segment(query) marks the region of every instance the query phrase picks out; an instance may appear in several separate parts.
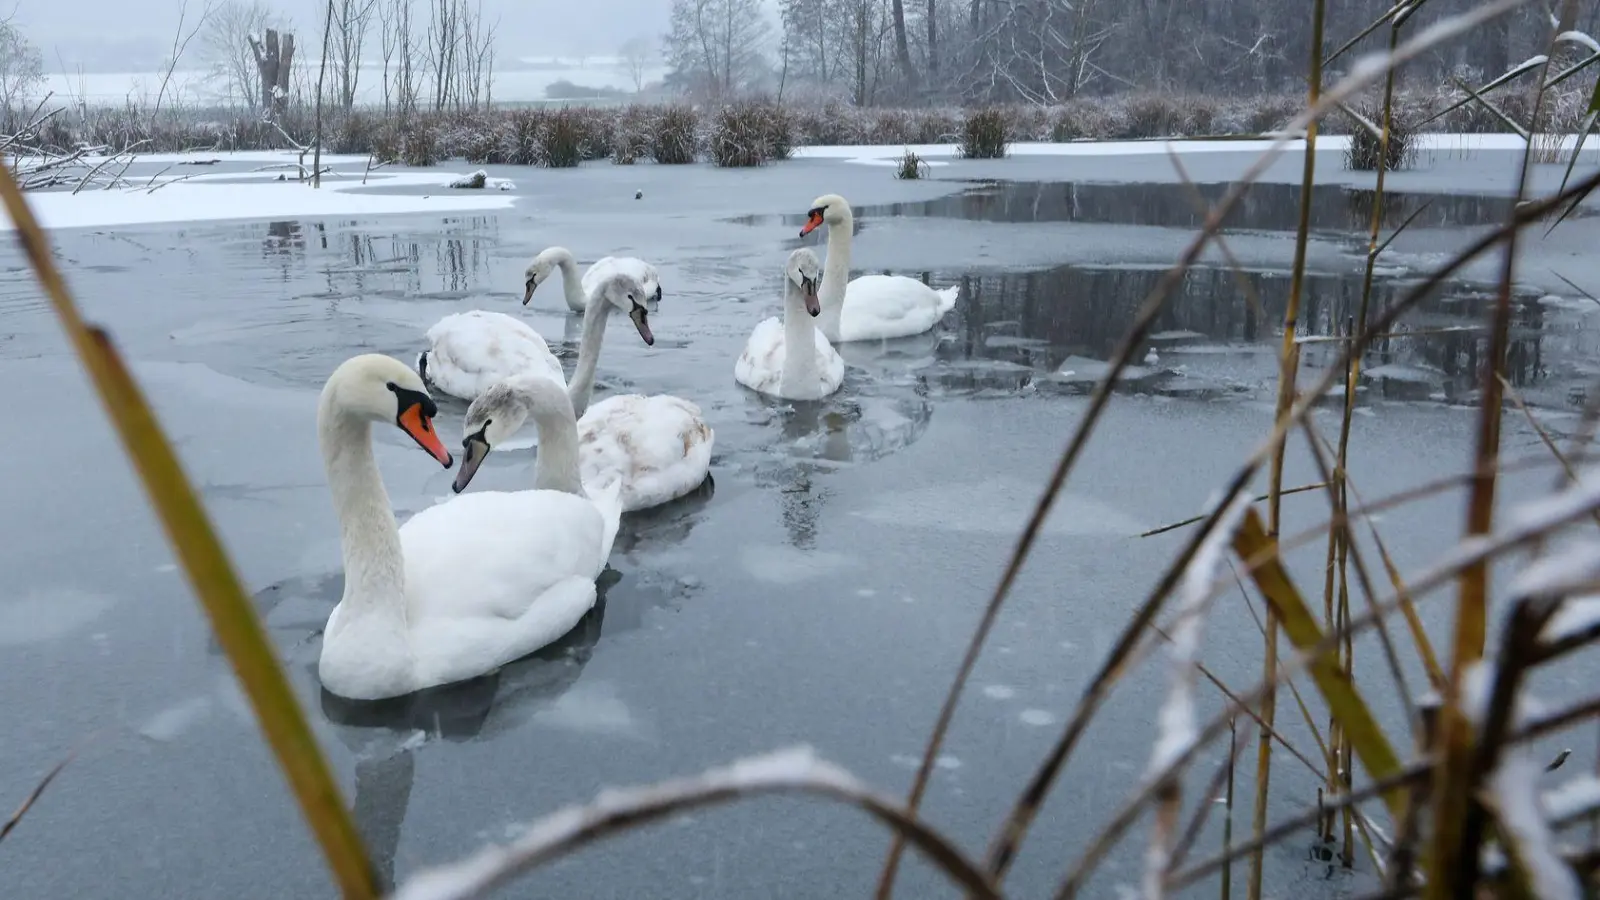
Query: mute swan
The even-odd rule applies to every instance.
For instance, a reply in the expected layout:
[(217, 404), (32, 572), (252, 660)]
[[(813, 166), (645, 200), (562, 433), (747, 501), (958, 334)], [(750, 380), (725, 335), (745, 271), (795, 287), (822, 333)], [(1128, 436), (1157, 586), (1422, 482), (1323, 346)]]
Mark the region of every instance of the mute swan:
[(525, 322), (503, 313), (482, 310), (445, 315), (425, 333), (430, 348), (418, 354), (415, 367), (424, 382), (451, 396), (470, 401), (490, 385), (509, 375), (530, 370), (537, 371), (564, 386), (566, 382), (561, 365), (542, 336)]
[(703, 483), (708, 473), (715, 434), (696, 403), (671, 395), (615, 394), (588, 408), (592, 381), (571, 391), (574, 410), (582, 413), (578, 423), (580, 439), (580, 473), (586, 486), (620, 480), (623, 509), (629, 512), (661, 505), (688, 494)]
[(789, 255), (784, 272), (785, 308), (781, 324), (776, 316), (757, 324), (735, 365), (734, 376), (739, 383), (758, 392), (787, 399), (812, 400), (827, 396), (839, 389), (844, 376), (844, 362), (812, 320), (821, 311), (816, 288), (822, 267), (814, 252), (807, 248), (798, 248)]
[(572, 312), (585, 311), (587, 299), (598, 285), (611, 275), (622, 273), (630, 275), (642, 284), (647, 295), (652, 293), (657, 303), (664, 297), (655, 267), (635, 257), (603, 257), (591, 265), (582, 276), (581, 281), (577, 277), (575, 260), (570, 251), (561, 246), (552, 246), (542, 251), (533, 258), (525, 272), (524, 306), (528, 303), (537, 287), (548, 279), (551, 272), (557, 269), (561, 272), (566, 303)]
[[(447, 469), (454, 463), (431, 425), (438, 409), (417, 374), (391, 357), (373, 354), (353, 357), (339, 366), (324, 385), (318, 409), (319, 444), (340, 524), (345, 582), (343, 597), (328, 616), (319, 663), (319, 678), (330, 693), (353, 700), (378, 700), (480, 676), (544, 646), (569, 631), (593, 605), (596, 597), (595, 579), (603, 570), (619, 524), (620, 506), (615, 490), (592, 500), (559, 490), (475, 493), (424, 509), (398, 528), (372, 452), (371, 423), (394, 422)], [(542, 432), (541, 464), (550, 469), (574, 456), (575, 424), (559, 386), (531, 374), (537, 403), (531, 410)], [(569, 486), (578, 480), (570, 464), (562, 475)]]
[(847, 201), (836, 193), (815, 198), (807, 214), (809, 219), (799, 233), (802, 238), (824, 224), (828, 226), (826, 267), (818, 294), (823, 309), (816, 327), (832, 342), (842, 342), (899, 338), (926, 332), (954, 307), (960, 291), (959, 283), (938, 291), (911, 277), (869, 274), (847, 281), (850, 267), (853, 214)]
[[(655, 300), (636, 301), (645, 288), (627, 273), (612, 273), (590, 293), (602, 295), (608, 302), (590, 303), (585, 311), (583, 338), (568, 394), (574, 413), (578, 415), (579, 467), (582, 483), (593, 487), (619, 481), (623, 508), (632, 511), (660, 505), (687, 494), (703, 483), (708, 472), (715, 435), (695, 403), (670, 395), (613, 395), (590, 407), (598, 357), (608, 317), (613, 308), (627, 310), (648, 345), (654, 342), (648, 324), (648, 313)], [(469, 434), (475, 429), (474, 407), (468, 411)], [(517, 429), (500, 431), (500, 442), (508, 439)]]

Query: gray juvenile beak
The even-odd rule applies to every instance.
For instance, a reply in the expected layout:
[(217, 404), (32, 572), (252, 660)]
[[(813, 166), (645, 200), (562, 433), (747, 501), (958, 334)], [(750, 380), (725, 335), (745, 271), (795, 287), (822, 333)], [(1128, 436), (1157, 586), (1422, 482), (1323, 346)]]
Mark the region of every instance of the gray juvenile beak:
[(475, 436), (467, 438), (463, 443), (464, 449), (460, 467), (452, 486), (454, 493), (459, 494), (467, 487), (481, 464), (489, 453), (491, 448), (487, 442), (480, 437)]
[(648, 346), (653, 346), (654, 340), (652, 331), (648, 323), (648, 312), (646, 307), (636, 302), (629, 313), (629, 317), (635, 325), (641, 337)]
[(527, 305), (531, 299), (531, 298), (536, 287), (534, 280), (530, 279), (525, 282), (525, 293), (522, 301), (523, 305)]
[(816, 318), (820, 313), (820, 303), (817, 294), (817, 282), (802, 276), (802, 289), (807, 313)]

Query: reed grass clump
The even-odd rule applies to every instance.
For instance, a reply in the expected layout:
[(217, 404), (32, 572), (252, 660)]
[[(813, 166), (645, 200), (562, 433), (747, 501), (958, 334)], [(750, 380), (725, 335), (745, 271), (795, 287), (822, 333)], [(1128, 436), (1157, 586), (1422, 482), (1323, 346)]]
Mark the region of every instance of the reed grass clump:
[(1008, 142), (1006, 119), (999, 109), (985, 109), (970, 112), (963, 122), (960, 147), (962, 156), (971, 159), (996, 159), (1005, 157)]
[(576, 167), (585, 159), (585, 142), (591, 136), (585, 132), (586, 121), (581, 111), (567, 108), (546, 112), (541, 118), (537, 133), (538, 163), (549, 168), (565, 168)]
[(897, 164), (896, 177), (903, 180), (915, 180), (923, 178), (930, 170), (929, 164), (913, 151), (907, 148)]
[(1414, 164), (1417, 151), (1416, 132), (1404, 116), (1394, 116), (1390, 122), (1387, 146), (1381, 139), (1381, 125), (1383, 119), (1381, 110), (1369, 107), (1359, 111), (1365, 122), (1376, 125), (1380, 130), (1377, 134), (1370, 127), (1358, 126), (1352, 130), (1345, 152), (1345, 164), (1348, 169), (1356, 171), (1395, 171), (1407, 168)]
[(709, 153), (714, 164), (720, 167), (749, 167), (762, 165), (769, 161), (786, 159), (792, 152), (792, 128), (789, 118), (781, 109), (770, 103), (747, 102), (722, 107), (714, 117), (707, 141)]
[(658, 110), (651, 130), (650, 153), (657, 163), (667, 165), (689, 164), (696, 161), (699, 153), (698, 116), (692, 107), (677, 105)]

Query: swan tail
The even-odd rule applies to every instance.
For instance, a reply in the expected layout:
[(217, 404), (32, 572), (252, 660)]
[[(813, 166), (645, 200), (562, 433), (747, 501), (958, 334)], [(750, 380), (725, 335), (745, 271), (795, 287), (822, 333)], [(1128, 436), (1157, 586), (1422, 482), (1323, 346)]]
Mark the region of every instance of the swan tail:
[(937, 316), (941, 317), (949, 312), (956, 305), (960, 292), (960, 283), (935, 291), (939, 298), (937, 309)]

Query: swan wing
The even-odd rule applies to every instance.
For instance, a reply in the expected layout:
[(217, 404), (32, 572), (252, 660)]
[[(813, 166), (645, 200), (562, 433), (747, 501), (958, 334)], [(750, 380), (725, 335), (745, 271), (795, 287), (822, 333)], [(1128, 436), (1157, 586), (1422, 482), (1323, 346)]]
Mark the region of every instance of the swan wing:
[(582, 277), (580, 284), (586, 297), (604, 280), (614, 274), (625, 273), (638, 280), (647, 295), (653, 295), (660, 287), (659, 276), (654, 266), (636, 257), (621, 257), (607, 256), (598, 260), (588, 268)]
[[(593, 581), (603, 570), (615, 527), (597, 505), (582, 497), (558, 491), (530, 490), (513, 492), (483, 491), (463, 494), (417, 513), (400, 528), (409, 619), (415, 630), (420, 622), (458, 618), (490, 618), (506, 621), (520, 619), (542, 594), (566, 578), (579, 577)], [(428, 641), (425, 630), (418, 634), (419, 648)]]
[(785, 357), (783, 326), (780, 317), (771, 317), (758, 324), (753, 330), (741, 354), (735, 363), (734, 372), (735, 380), (746, 387), (764, 394), (777, 395), (781, 386), (783, 365)]
[(445, 316), (425, 333), (430, 345), (426, 363), (426, 378), (446, 393), (464, 399), (472, 399), (496, 381), (529, 370), (541, 372), (565, 386), (566, 382), (562, 368), (543, 337), (524, 321), (498, 312), (473, 310)]
[(959, 292), (959, 285), (941, 290), (934, 290), (917, 279), (901, 276), (871, 274), (858, 277), (848, 283), (841, 313), (839, 330), (840, 338), (847, 341), (896, 338), (919, 334), (928, 330), (954, 306)]
[(419, 688), (451, 683), (478, 677), (551, 644), (572, 630), (592, 608), (597, 598), (595, 579), (574, 574), (553, 583), (538, 593), (527, 595), (531, 601), (517, 618), (471, 615), (426, 618), (412, 623), (417, 649), (417, 674)]
[(703, 482), (709, 468), (715, 433), (705, 421), (699, 406), (675, 395), (614, 395), (590, 407), (579, 421), (581, 477), (585, 484), (604, 484), (611, 478), (619, 479), (623, 509), (630, 511), (656, 506), (687, 494)]
[(814, 329), (816, 341), (816, 351), (818, 355), (818, 366), (821, 383), (821, 396), (827, 396), (838, 390), (844, 378), (846, 365), (844, 360), (820, 329)]

